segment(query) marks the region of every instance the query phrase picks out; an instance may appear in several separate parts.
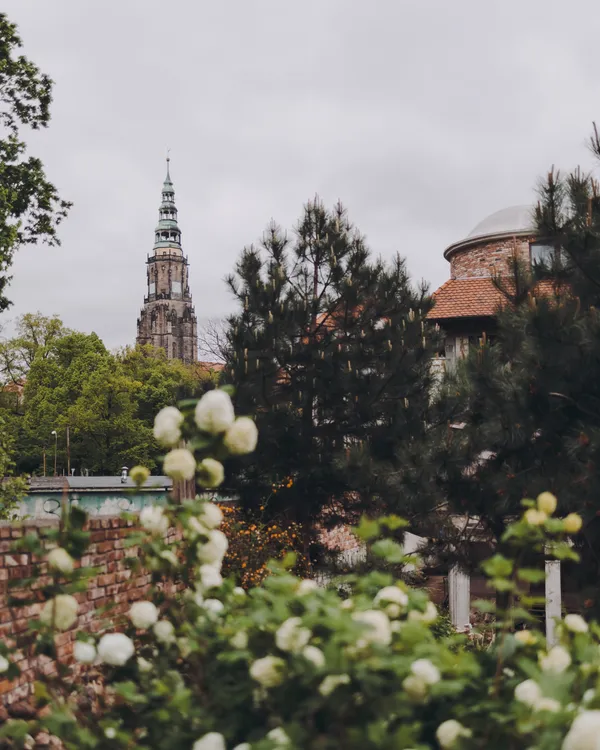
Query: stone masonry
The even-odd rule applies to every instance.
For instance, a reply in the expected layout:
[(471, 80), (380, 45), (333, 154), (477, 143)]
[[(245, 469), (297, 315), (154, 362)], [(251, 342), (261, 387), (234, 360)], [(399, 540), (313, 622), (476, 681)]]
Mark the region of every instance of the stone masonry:
[(163, 348), (168, 359), (179, 359), (188, 364), (197, 362), (197, 321), (189, 286), (188, 258), (182, 253), (181, 234), (178, 224), (174, 190), (167, 166), (167, 176), (163, 185), (161, 205), (159, 209), (159, 221), (155, 231), (155, 240), (153, 252), (147, 259), (147, 294), (144, 299), (144, 304), (137, 322), (137, 343), (141, 345), (150, 344), (157, 348)]

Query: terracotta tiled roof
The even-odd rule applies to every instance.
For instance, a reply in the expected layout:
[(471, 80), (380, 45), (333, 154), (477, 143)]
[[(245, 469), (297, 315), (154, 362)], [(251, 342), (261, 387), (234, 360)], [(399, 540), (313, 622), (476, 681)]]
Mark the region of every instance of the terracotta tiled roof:
[(221, 372), (224, 368), (224, 364), (220, 362), (204, 362), (200, 361), (195, 364), (198, 370), (203, 373), (217, 372)]
[[(481, 278), (451, 279), (446, 282), (433, 294), (434, 306), (428, 314), (428, 319), (439, 320), (453, 318), (476, 317), (493, 317), (496, 313), (498, 307), (506, 303), (506, 298), (494, 285), (491, 277)], [(553, 291), (552, 281), (544, 280), (538, 283), (535, 290), (539, 295), (550, 295)]]

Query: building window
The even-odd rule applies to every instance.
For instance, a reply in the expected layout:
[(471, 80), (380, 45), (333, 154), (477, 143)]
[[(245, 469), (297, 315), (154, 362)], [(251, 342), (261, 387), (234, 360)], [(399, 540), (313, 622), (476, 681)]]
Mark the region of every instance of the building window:
[(177, 281), (172, 281), (171, 284), (171, 290), (174, 295), (181, 295), (182, 287), (181, 282)]
[(541, 264), (550, 265), (552, 261), (552, 257), (554, 253), (554, 247), (541, 242), (537, 243), (530, 243), (530, 258), (532, 266)]
[(172, 322), (170, 321), (168, 321), (166, 325), (167, 327), (167, 332), (168, 334), (172, 333)]
[(154, 295), (156, 292), (156, 284), (153, 282), (152, 281), (149, 285), (149, 293), (150, 295)]

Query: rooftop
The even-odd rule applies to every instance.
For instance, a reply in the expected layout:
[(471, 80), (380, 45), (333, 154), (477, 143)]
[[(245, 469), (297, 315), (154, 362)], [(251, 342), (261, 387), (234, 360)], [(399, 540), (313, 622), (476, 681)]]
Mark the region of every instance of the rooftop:
[[(500, 306), (506, 303), (506, 297), (495, 287), (491, 277), (451, 279), (444, 283), (433, 295), (434, 307), (428, 314), (428, 318), (432, 320), (467, 318), (494, 317)], [(548, 280), (541, 280), (536, 286), (535, 291), (544, 296), (552, 294), (554, 285)]]
[[(131, 490), (136, 488), (135, 484), (128, 476), (123, 483), (120, 476), (60, 476), (58, 477), (31, 477), (29, 484), (29, 492), (55, 492), (60, 491), (81, 492), (104, 491), (116, 491)], [(150, 476), (141, 489), (145, 491), (169, 491), (172, 486), (172, 480), (165, 476)]]
[(533, 213), (533, 207), (529, 205), (518, 205), (502, 209), (488, 216), (478, 223), (465, 238), (451, 244), (444, 252), (444, 258), (449, 259), (450, 255), (457, 250), (484, 240), (523, 235), (533, 235), (536, 231)]

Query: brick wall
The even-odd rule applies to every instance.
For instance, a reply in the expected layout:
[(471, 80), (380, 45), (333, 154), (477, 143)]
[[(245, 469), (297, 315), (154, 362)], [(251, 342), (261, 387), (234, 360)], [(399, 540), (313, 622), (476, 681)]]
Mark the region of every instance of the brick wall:
[(508, 263), (515, 253), (522, 262), (529, 263), (529, 246), (530, 238), (507, 238), (485, 243), (479, 243), (456, 252), (450, 257), (451, 271), (451, 278), (469, 278), (490, 276), (496, 273), (505, 273), (508, 269)]
[[(78, 628), (97, 633), (108, 625), (107, 618), (122, 616), (129, 608), (131, 602), (143, 598), (151, 579), (146, 572), (133, 573), (126, 564), (125, 558), (135, 555), (135, 549), (125, 549), (125, 539), (133, 522), (118, 518), (90, 519), (91, 542), (88, 552), (82, 560), (82, 565), (97, 568), (100, 573), (89, 582), (88, 592), (76, 595), (80, 605), (78, 623), (70, 630), (57, 636), (58, 649), (61, 660), (70, 658), (76, 633)], [(22, 640), (30, 620), (38, 616), (44, 602), (18, 607), (8, 607), (8, 582), (37, 576), (33, 589), (39, 588), (46, 583), (46, 563), (28, 553), (11, 553), (12, 542), (27, 533), (44, 534), (44, 529), (57, 523), (52, 521), (39, 521), (22, 527), (0, 522), (0, 639), (23, 646), (17, 653), (17, 662), (22, 672), (21, 678), (13, 683), (0, 679), (0, 705), (22, 700), (30, 694), (36, 668), (52, 671), (54, 665), (47, 659), (41, 659), (35, 664)], [(112, 605), (109, 616), (105, 613), (100, 617), (97, 610), (107, 604)], [(175, 541), (175, 532), (169, 532), (169, 541)], [(11, 586), (11, 595), (15, 593)]]

